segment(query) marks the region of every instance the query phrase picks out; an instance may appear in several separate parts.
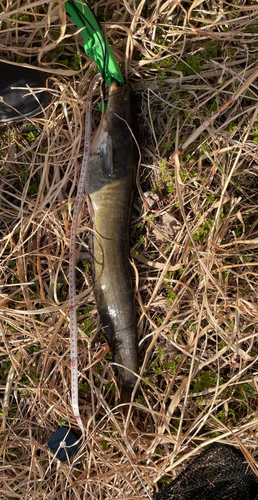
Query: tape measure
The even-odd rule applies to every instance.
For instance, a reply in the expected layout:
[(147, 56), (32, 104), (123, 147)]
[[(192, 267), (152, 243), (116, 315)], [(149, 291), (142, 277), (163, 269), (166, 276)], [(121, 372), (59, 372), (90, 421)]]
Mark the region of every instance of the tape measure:
[(84, 152), (76, 199), (74, 207), (73, 221), (72, 222), (70, 243), (69, 266), (69, 285), (70, 307), (70, 321), (71, 371), (71, 396), (73, 412), (79, 426), (84, 435), (84, 429), (79, 410), (78, 395), (78, 365), (77, 342), (77, 326), (76, 303), (76, 289), (75, 270), (76, 242), (77, 226), (81, 204), (85, 188), (86, 175), (89, 163), (91, 143), (91, 126), (92, 118), (91, 114), (93, 89), (96, 82), (101, 78), (101, 74), (99, 72), (93, 79), (89, 87), (87, 98), (85, 132)]

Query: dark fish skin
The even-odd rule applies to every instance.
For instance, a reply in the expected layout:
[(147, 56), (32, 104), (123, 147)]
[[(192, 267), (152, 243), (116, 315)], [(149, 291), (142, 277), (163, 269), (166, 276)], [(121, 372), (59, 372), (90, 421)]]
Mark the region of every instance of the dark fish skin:
[(127, 85), (119, 89), (114, 81), (110, 88), (108, 106), (105, 113), (99, 137), (92, 149), (93, 159), (90, 163), (86, 181), (86, 189), (93, 227), (92, 229), (90, 247), (93, 259), (94, 279), (94, 293), (98, 309), (108, 343), (112, 351), (114, 362), (122, 366), (117, 367), (118, 383), (120, 390), (120, 402), (129, 402), (137, 378), (132, 372), (138, 373), (138, 349), (135, 310), (132, 286), (130, 276), (129, 249), (129, 234), (131, 215), (132, 201), (138, 157), (135, 141), (127, 125), (132, 126), (131, 101), (131, 93)]

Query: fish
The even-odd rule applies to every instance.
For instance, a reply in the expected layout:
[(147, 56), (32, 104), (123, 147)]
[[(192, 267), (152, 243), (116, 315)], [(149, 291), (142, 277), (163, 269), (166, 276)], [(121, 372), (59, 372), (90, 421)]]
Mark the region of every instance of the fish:
[(131, 128), (134, 124), (132, 102), (132, 94), (129, 86), (118, 87), (117, 81), (113, 80), (110, 86), (108, 104), (93, 142), (91, 150), (91, 159), (86, 177), (86, 192), (92, 227), (89, 244), (93, 270), (93, 289), (96, 303), (107, 341), (112, 353), (112, 360), (119, 365), (115, 369), (120, 395), (120, 403), (129, 402), (136, 382), (139, 367), (138, 354), (138, 343), (134, 297), (130, 273), (129, 248), (129, 237), (133, 194), (135, 183), (136, 171), (139, 157), (135, 140)]

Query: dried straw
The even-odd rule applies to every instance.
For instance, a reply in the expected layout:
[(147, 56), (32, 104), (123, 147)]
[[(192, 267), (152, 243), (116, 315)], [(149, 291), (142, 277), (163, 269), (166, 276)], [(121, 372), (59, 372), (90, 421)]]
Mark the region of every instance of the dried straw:
[[(88, 439), (67, 464), (59, 463), (45, 446), (48, 439), (62, 424), (77, 430), (70, 402), (68, 283), (68, 249), (73, 207), (82, 157), (87, 86), (96, 68), (84, 53), (81, 35), (72, 20), (65, 15), (63, 2), (40, 1), (24, 3), (0, 1), (0, 60), (30, 67), (39, 66), (45, 73), (52, 100), (40, 116), (1, 128), (0, 202), (1, 218), (0, 396), (2, 403), (0, 446), (0, 494), (3, 498), (42, 499), (150, 498), (162, 475), (173, 477), (207, 444), (218, 440), (241, 448), (254, 468), (252, 456), (257, 446), (257, 279), (257, 118), (257, 6), (251, 2), (181, 1), (112, 0), (92, 2), (95, 13), (101, 16), (103, 28), (126, 77), (134, 87), (137, 97), (141, 165), (139, 171), (141, 194), (135, 193), (132, 222), (131, 255), (134, 269), (141, 367), (136, 398), (126, 419), (116, 407), (118, 392), (111, 362), (101, 330), (92, 290), (92, 277), (86, 260), (89, 217), (87, 206), (83, 207), (78, 233), (77, 287), (78, 299), (80, 408)], [(96, 91), (93, 118), (94, 131), (100, 119), (98, 109), (99, 95)]]

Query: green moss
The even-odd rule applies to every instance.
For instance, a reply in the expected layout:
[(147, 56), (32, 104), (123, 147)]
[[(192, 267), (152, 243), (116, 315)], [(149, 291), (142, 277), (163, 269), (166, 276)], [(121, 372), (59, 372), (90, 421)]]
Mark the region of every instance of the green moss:
[(82, 383), (79, 383), (78, 386), (79, 390), (86, 392), (89, 391), (90, 387), (88, 383), (86, 382)]
[(103, 450), (107, 450), (109, 447), (109, 443), (107, 441), (103, 440), (102, 442), (101, 440), (101, 445)]
[(53, 40), (57, 40), (60, 36), (60, 31), (58, 30), (53, 31), (51, 32), (51, 36)]
[(209, 233), (214, 223), (214, 219), (211, 219), (209, 218), (202, 224), (193, 236), (193, 238), (196, 242), (201, 243), (203, 243), (205, 239), (206, 240)]
[(178, 71), (182, 72), (184, 76), (187, 76), (192, 75), (196, 73), (200, 73), (201, 69), (199, 65), (199, 57), (195, 57), (197, 56), (195, 55), (191, 56), (188, 56), (185, 61), (185, 62), (181, 60), (181, 61), (176, 64), (175, 70)]
[(235, 234), (237, 237), (241, 236), (243, 230), (241, 226), (238, 227), (233, 230)]
[(216, 41), (209, 41), (204, 44), (202, 49), (197, 52), (186, 57), (185, 62), (181, 60), (177, 64), (175, 69), (182, 72), (184, 76), (191, 75), (196, 73), (200, 73), (202, 69), (201, 64), (208, 61), (212, 58), (216, 57), (218, 50)]
[(30, 20), (29, 15), (22, 13), (18, 15), (18, 20), (20, 21), (24, 21), (28, 22)]
[(34, 142), (38, 136), (39, 135), (39, 131), (37, 130), (33, 131), (30, 131), (24, 135), (28, 136), (27, 137), (27, 140), (30, 142)]
[(209, 194), (207, 198), (207, 201), (208, 205), (212, 205), (214, 203), (215, 199), (215, 197), (213, 193), (211, 194)]
[(40, 342), (37, 342), (28, 348), (28, 352), (31, 354), (35, 353), (39, 351), (41, 347), (40, 344)]
[[(158, 84), (161, 85), (165, 78), (167, 78), (167, 75), (165, 71), (159, 71), (157, 77)], [(170, 68), (171, 63), (169, 58), (167, 61), (169, 63), (167, 64)], [(166, 60), (164, 60), (165, 64), (166, 66)]]
[(165, 455), (165, 451), (163, 446), (159, 445), (156, 449), (155, 452), (159, 455), (163, 456)]
[(216, 112), (218, 108), (218, 107), (217, 103), (215, 99), (212, 99), (209, 103), (209, 110), (212, 112)]
[(32, 195), (38, 193), (39, 186), (41, 179), (40, 173), (39, 175), (38, 173), (33, 176), (31, 183), (28, 188), (28, 194)]
[(209, 370), (204, 370), (197, 374), (197, 375), (193, 383), (193, 386), (190, 392), (197, 393), (215, 386), (217, 382), (218, 375), (215, 373)]
[(253, 383), (245, 383), (235, 386), (235, 398), (237, 395), (237, 397), (241, 402), (242, 406), (246, 409), (247, 409), (248, 404), (252, 398), (257, 396), (257, 394), (256, 390), (252, 384)]
[(25, 396), (29, 394), (28, 389), (35, 386), (39, 380), (40, 376), (41, 375), (37, 373), (36, 366), (32, 366), (28, 369), (27, 374), (27, 376), (25, 372), (19, 382), (19, 386), (22, 390), (21, 395), (22, 393), (24, 397)]
[(186, 181), (185, 180), (190, 178), (190, 173), (188, 169), (184, 168), (182, 168), (179, 173), (180, 177), (182, 181)]
[(245, 31), (247, 32), (254, 33), (258, 33), (258, 25), (247, 25)]
[(80, 69), (81, 54), (75, 54), (71, 59), (72, 62), (71, 67), (72, 69), (77, 71), (78, 70)]
[(145, 247), (145, 239), (143, 235), (140, 235), (139, 240), (138, 238), (138, 242), (141, 243), (139, 244)]
[(157, 375), (161, 375), (163, 372), (162, 368), (160, 366), (160, 362), (159, 358), (155, 358), (157, 359), (151, 364), (151, 368), (155, 370), (157, 374)]
[[(164, 285), (166, 289), (167, 297), (167, 302), (169, 305), (173, 303), (177, 296), (173, 290), (173, 286), (171, 284), (164, 281)], [(165, 275), (164, 278), (170, 280), (171, 278), (171, 272)]]
[(169, 151), (170, 151), (171, 147), (171, 144), (165, 141), (164, 141), (161, 143), (161, 147), (166, 150)]
[(14, 419), (16, 416), (17, 408), (12, 408), (14, 409), (10, 409), (8, 412), (8, 417), (12, 419)]
[(69, 423), (65, 418), (61, 417), (59, 421), (60, 421), (60, 424), (64, 426), (69, 425)]
[(88, 318), (82, 323), (84, 324), (80, 325), (81, 329), (84, 331), (85, 335), (90, 336), (91, 336), (92, 333), (95, 327), (94, 328), (94, 324), (90, 324), (92, 323), (92, 320), (89, 318)]
[(164, 368), (168, 370), (170, 370), (172, 376), (173, 376), (177, 373), (176, 372), (177, 365), (175, 361), (171, 361), (173, 362), (169, 362), (165, 364), (164, 363)]
[(9, 358), (5, 359), (6, 358), (1, 358), (1, 362), (0, 375), (2, 378), (7, 378), (9, 371), (12, 365), (11, 360)]

